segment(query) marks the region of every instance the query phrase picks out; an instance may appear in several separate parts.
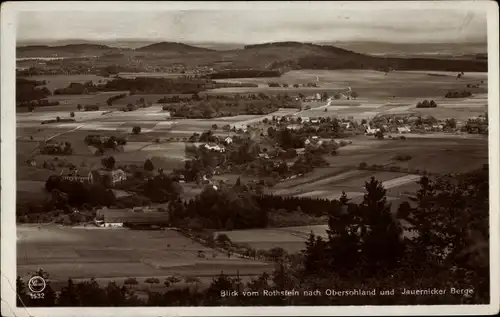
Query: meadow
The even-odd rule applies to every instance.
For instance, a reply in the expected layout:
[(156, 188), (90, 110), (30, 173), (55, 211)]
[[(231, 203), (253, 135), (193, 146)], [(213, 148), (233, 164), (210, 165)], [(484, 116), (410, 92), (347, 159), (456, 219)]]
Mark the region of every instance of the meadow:
[[(18, 275), (25, 277), (40, 268), (49, 273), (52, 281), (56, 282), (66, 282), (68, 278), (81, 279), (90, 278), (118, 280), (136, 276), (141, 284), (144, 278), (151, 277), (165, 278), (169, 276), (216, 276), (222, 271), (232, 274), (252, 275), (261, 273), (271, 267), (268, 263), (238, 258), (233, 256), (228, 258), (227, 254), (208, 248), (196, 243), (173, 230), (151, 231), (137, 231), (125, 229), (73, 228), (54, 225), (18, 225), (17, 230), (17, 251)], [(199, 257), (200, 251), (203, 257)]]
[[(300, 92), (307, 94), (326, 91), (330, 93), (344, 91), (349, 86), (362, 97), (393, 98), (409, 97), (413, 98), (428, 96), (444, 96), (450, 89), (465, 89), (467, 84), (478, 84), (483, 81), (479, 88), (473, 89), (473, 93), (483, 93), (487, 91), (487, 73), (466, 73), (464, 77), (457, 81), (455, 72), (439, 72), (442, 76), (430, 76), (438, 72), (393, 71), (387, 74), (383, 72), (364, 70), (294, 70), (286, 73), (280, 77), (272, 78), (248, 78), (225, 80), (225, 81), (245, 83), (256, 83), (260, 86), (256, 88), (219, 88), (211, 91), (238, 93), (246, 91), (255, 92), (262, 92), (271, 91), (291, 94)], [(319, 87), (303, 88), (293, 88), (294, 84), (305, 84), (315, 82)], [(268, 86), (269, 81), (284, 84), (289, 84), (288, 88), (279, 87), (273, 88)]]

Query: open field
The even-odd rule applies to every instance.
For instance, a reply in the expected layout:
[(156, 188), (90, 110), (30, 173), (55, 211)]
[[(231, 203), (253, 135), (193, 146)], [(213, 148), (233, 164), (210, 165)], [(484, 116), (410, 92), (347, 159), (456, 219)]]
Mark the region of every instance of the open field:
[[(353, 117), (356, 120), (372, 118), (378, 114), (418, 113), (422, 115), (430, 115), (438, 119), (442, 119), (453, 118), (464, 121), (473, 116), (477, 116), (483, 114), (487, 111), (487, 94), (481, 93), (469, 98), (450, 99), (439, 96), (429, 96), (413, 98), (400, 98), (360, 97), (355, 100), (333, 100), (328, 106), (326, 102), (318, 103), (309, 110), (302, 111), (294, 116), (311, 117), (318, 117), (333, 116), (341, 118)], [(435, 108), (416, 108), (416, 104), (424, 100), (433, 100), (439, 105)]]
[[(309, 94), (326, 91), (330, 93), (344, 91), (349, 86), (362, 97), (380, 97), (384, 98), (403, 97), (444, 96), (449, 89), (465, 89), (466, 84), (476, 84), (483, 80), (482, 88), (472, 89), (475, 93), (486, 92), (487, 86), (487, 73), (466, 73), (464, 77), (457, 81), (455, 72), (440, 72), (443, 76), (429, 76), (428, 73), (436, 73), (431, 71), (427, 72), (397, 71), (388, 73), (365, 70), (298, 70), (285, 73), (283, 76), (274, 78), (247, 78), (224, 80), (225, 81), (244, 83), (256, 83), (260, 86), (256, 88), (219, 88), (211, 91), (232, 93), (253, 92), (265, 92), (269, 91), (293, 94), (300, 92)], [(302, 87), (296, 88), (268, 87), (268, 82), (286, 83), (290, 85), (316, 82), (319, 87), (306, 88)]]
[[(225, 234), (230, 238), (232, 242), (239, 243), (244, 243), (249, 245), (254, 248), (264, 250), (268, 250), (275, 247), (280, 247), (291, 253), (299, 252), (305, 249), (305, 243), (311, 232), (326, 239), (328, 236), (327, 234), (328, 224), (322, 225), (315, 225), (294, 227), (259, 229), (224, 231), (217, 232), (217, 234)], [(411, 237), (411, 233), (405, 232), (405, 237)]]
[(82, 84), (89, 81), (93, 81), (94, 83), (105, 82), (111, 79), (109, 78), (95, 75), (87, 74), (80, 75), (47, 75), (31, 76), (30, 79), (41, 81), (46, 81), (47, 83), (45, 86), (51, 91), (61, 88), (65, 88), (71, 83), (80, 83)]
[[(395, 166), (412, 170), (426, 171), (439, 174), (456, 173), (464, 173), (481, 167), (488, 162), (487, 138), (475, 139), (453, 138), (449, 139), (425, 138), (409, 138), (405, 140), (377, 140), (372, 137), (359, 136), (352, 139), (353, 144), (339, 149), (339, 155), (326, 157), (331, 167), (322, 168), (304, 176), (282, 182), (273, 187), (270, 192), (277, 195), (320, 198), (329, 199), (338, 199), (344, 190), (349, 198), (360, 199), (364, 193), (364, 183), (372, 176), (381, 181), (388, 192), (388, 200), (396, 200), (407, 192), (413, 192), (419, 187), (416, 183), (420, 177), (416, 175), (407, 174), (399, 172), (387, 172), (356, 169), (360, 163), (364, 162), (369, 166), (374, 165)], [(397, 155), (411, 155), (411, 160), (402, 162), (392, 159)]]
[[(144, 277), (165, 277), (174, 275), (201, 276), (214, 276), (223, 271), (234, 275), (238, 270), (242, 275), (249, 274), (258, 274), (270, 268), (270, 264), (262, 262), (231, 257), (198, 244), (176, 232), (171, 230), (157, 231), (134, 231), (126, 229), (94, 229), (62, 227), (54, 225), (22, 225), (17, 227), (17, 251), (18, 275), (25, 277), (30, 273), (40, 268), (50, 273), (51, 279), (57, 281), (65, 281), (69, 278), (110, 278), (117, 279), (129, 277), (138, 277), (139, 282)], [(204, 254), (205, 258), (197, 257), (199, 250)]]
[[(305, 243), (311, 232), (315, 235), (327, 240), (328, 236), (327, 232), (328, 228), (328, 224), (321, 224), (317, 225), (299, 226), (276, 228), (240, 230), (226, 231), (220, 231), (215, 234), (225, 234), (230, 238), (232, 242), (237, 243), (247, 244), (256, 249), (267, 250), (277, 247), (281, 247), (290, 253), (295, 253), (300, 252), (306, 248)], [(414, 236), (412, 233), (405, 230), (403, 234), (405, 237), (410, 238)]]

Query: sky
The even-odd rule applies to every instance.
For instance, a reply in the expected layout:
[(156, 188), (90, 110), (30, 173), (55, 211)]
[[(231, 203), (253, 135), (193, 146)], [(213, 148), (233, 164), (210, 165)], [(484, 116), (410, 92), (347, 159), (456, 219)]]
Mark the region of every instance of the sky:
[(51, 41), (77, 39), (93, 41), (130, 40), (193, 42), (241, 43), (246, 44), (285, 41), (320, 42), (331, 41), (375, 41), (401, 43), (440, 43), (486, 42), (486, 16), (485, 11), (470, 6), (466, 8), (453, 6), (430, 10), (419, 8), (407, 9), (401, 8), (375, 7), (362, 9), (347, 6), (323, 7), (314, 3), (301, 6), (289, 6), (274, 10), (260, 6), (251, 10), (234, 9), (216, 10), (191, 9), (187, 10), (149, 10), (113, 12), (95, 11), (78, 11), (66, 12), (42, 11), (20, 12), (18, 16), (17, 38), (18, 42), (29, 41)]

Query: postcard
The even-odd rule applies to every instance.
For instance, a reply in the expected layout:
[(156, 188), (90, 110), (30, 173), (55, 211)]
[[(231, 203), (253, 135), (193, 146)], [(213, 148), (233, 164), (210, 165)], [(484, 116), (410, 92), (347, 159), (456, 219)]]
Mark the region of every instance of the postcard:
[(2, 316), (151, 316), (464, 315), (494, 314), (499, 312), (499, 116), (498, 3), (490, 1), (334, 2), (306, 1), (270, 2), (19, 2), (2, 4), (1, 130)]

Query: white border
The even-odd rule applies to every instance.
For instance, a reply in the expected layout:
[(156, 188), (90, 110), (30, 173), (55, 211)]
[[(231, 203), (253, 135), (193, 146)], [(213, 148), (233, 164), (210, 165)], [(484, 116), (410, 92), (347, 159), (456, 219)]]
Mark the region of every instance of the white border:
[(319, 2), (311, 3), (311, 1), (259, 2), (258, 10), (303, 9), (333, 10), (338, 9), (367, 10), (370, 6), (384, 7), (388, 9), (469, 9), (487, 12), (488, 26), (488, 74), (489, 134), (490, 202), (490, 274), (491, 301), (490, 305), (395, 306), (351, 306), (235, 307), (174, 307), (156, 308), (142, 307), (120, 308), (32, 308), (28, 310), (16, 307), (15, 295), (14, 291), (16, 274), (16, 244), (15, 207), (16, 188), (15, 121), (15, 79), (16, 13), (20, 11), (138, 11), (183, 10), (256, 10), (255, 3), (247, 2), (80, 2), (54, 2), (8, 2), (2, 4), (1, 9), (1, 154), (1, 253), (1, 287), (1, 314), (7, 316), (177, 316), (264, 316), (293, 315), (297, 316), (316, 315), (326, 316), (337, 315), (353, 316), (364, 315), (374, 316), (383, 315), (475, 315), (497, 314), (499, 310), (499, 229), (499, 122), (499, 34), (498, 30), (499, 20), (498, 4), (494, 1), (463, 1), (359, 2)]

